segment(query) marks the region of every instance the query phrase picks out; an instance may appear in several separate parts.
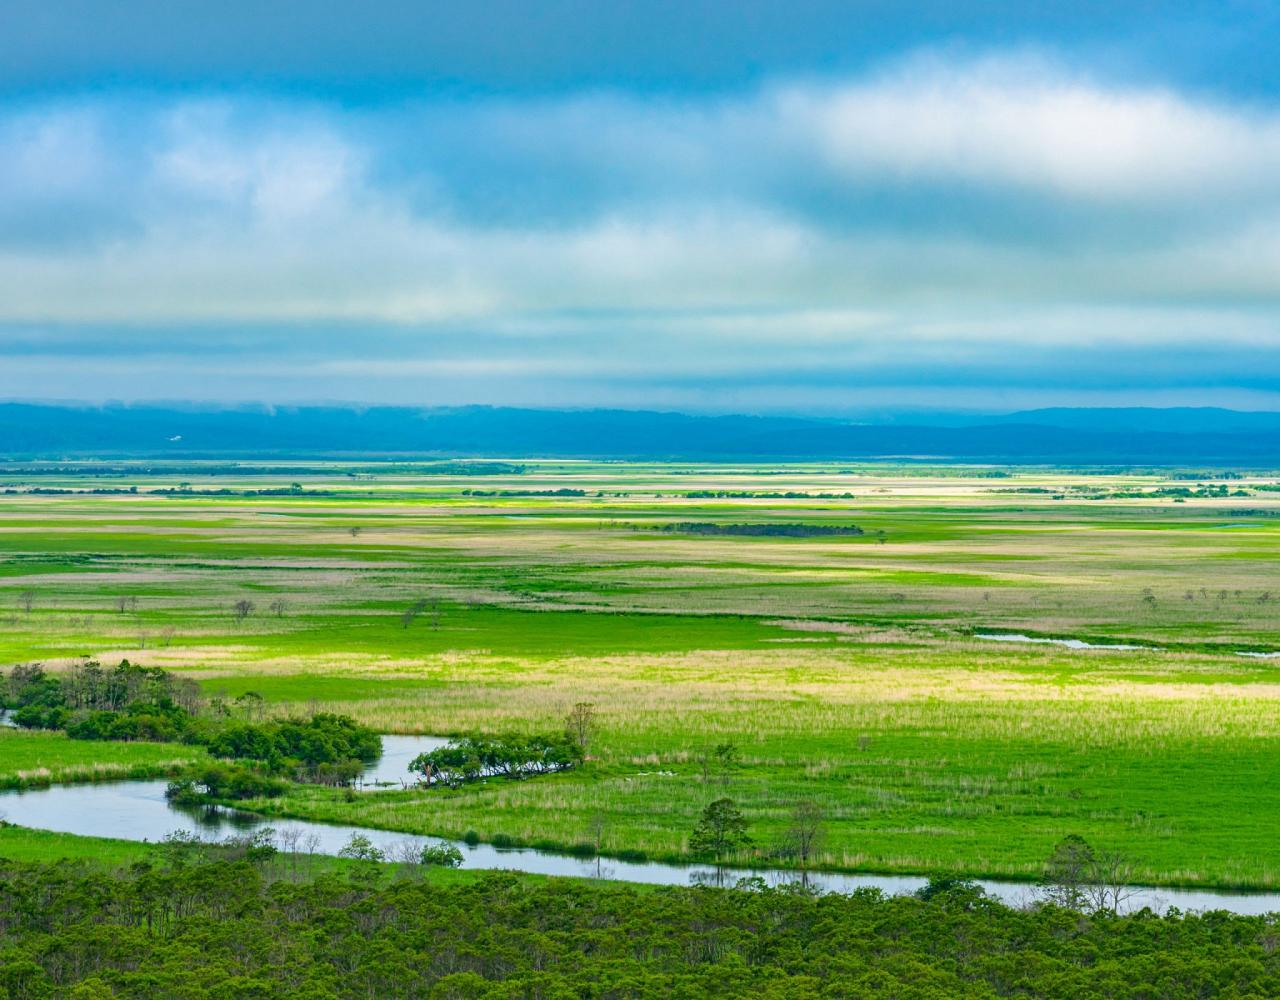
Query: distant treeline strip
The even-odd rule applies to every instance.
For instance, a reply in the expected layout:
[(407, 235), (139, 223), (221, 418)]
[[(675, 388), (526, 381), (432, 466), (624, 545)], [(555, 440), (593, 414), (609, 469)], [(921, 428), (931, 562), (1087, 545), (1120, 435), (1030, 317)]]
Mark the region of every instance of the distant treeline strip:
[[(191, 497), (226, 496), (252, 497), (263, 496), (293, 496), (326, 497), (338, 495), (335, 491), (327, 490), (304, 489), (299, 487), (276, 487), (260, 489), (236, 489), (223, 487), (215, 489), (161, 488), (140, 491), (137, 486), (129, 487), (100, 487), (85, 489), (76, 489), (52, 487), (37, 487), (24, 490), (7, 488), (3, 491), (5, 495), (25, 494), (47, 496), (80, 495), (141, 495)], [(344, 491), (342, 495), (348, 497), (352, 496), (352, 492)]]
[(691, 499), (853, 499), (855, 495), (851, 492), (839, 493), (814, 493), (798, 491), (773, 492), (751, 491), (697, 490), (684, 493), (685, 497)]
[[(533, 490), (491, 490), (465, 489), (461, 491), (463, 496), (484, 497), (583, 497), (587, 495), (587, 491), (576, 488), (559, 488), (557, 489)], [(603, 496), (601, 492), (596, 496)]]
[(363, 475), (472, 476), (522, 475), (527, 471), (526, 465), (485, 459), (481, 461), (447, 461), (431, 463), (409, 463), (381, 462), (375, 465), (353, 466), (346, 464), (340, 466), (320, 465), (271, 465), (248, 463), (173, 462), (113, 464), (72, 462), (63, 464), (25, 464), (0, 466), (0, 476), (31, 478), (73, 476), (88, 478), (128, 478), (140, 476), (172, 476), (177, 475), (210, 476), (314, 476), (337, 475), (352, 477)]
[(664, 533), (715, 536), (784, 537), (859, 536), (865, 534), (862, 528), (852, 525), (828, 525), (797, 523), (742, 523), (726, 524), (711, 522), (675, 522), (657, 526), (653, 529)]

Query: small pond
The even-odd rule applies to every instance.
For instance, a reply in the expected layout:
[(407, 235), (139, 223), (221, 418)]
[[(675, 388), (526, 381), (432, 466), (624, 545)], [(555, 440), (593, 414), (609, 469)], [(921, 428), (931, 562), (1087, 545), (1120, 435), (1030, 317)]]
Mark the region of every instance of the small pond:
[(1022, 634), (998, 634), (976, 633), (975, 638), (990, 641), (1016, 643), (1045, 644), (1056, 645), (1075, 650), (1094, 649), (1119, 650), (1130, 650), (1151, 649), (1156, 648), (1129, 644), (1117, 644), (1093, 643), (1073, 638), (1058, 638), (1034, 637)]

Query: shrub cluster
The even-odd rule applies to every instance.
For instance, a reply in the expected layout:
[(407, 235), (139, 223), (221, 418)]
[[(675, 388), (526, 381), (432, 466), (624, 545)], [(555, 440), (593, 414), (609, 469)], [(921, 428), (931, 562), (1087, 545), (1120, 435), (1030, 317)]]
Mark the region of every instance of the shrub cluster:
[(419, 755), (408, 765), (411, 771), (422, 775), (426, 784), (440, 783), (450, 787), (457, 787), (465, 783), (495, 776), (518, 779), (565, 770), (580, 764), (583, 758), (581, 745), (567, 734), (525, 736), (517, 734), (506, 734), (495, 737), (472, 735), (453, 740), (444, 747)]
[(261, 797), (273, 798), (284, 794), (286, 783), (247, 766), (217, 762), (209, 762), (188, 767), (179, 778), (168, 784), (165, 797), (180, 805), (198, 805), (213, 800), (242, 800)]
[(205, 744), (212, 755), (230, 759), (249, 759), (265, 761), (282, 770), (290, 761), (312, 769), (351, 761), (372, 763), (381, 756), (381, 740), (377, 733), (345, 716), (319, 712), (308, 720), (295, 718), (257, 723), (236, 723), (225, 725), (212, 734)]
[(0, 705), (13, 710), (13, 721), (24, 728), (65, 729), (72, 738), (95, 739), (198, 742), (198, 713), (203, 704), (197, 683), (157, 668), (146, 668), (123, 660), (115, 668), (107, 669), (94, 660), (79, 664), (60, 676), (49, 675), (38, 665), (15, 665), (0, 687)]
[(13, 721), (21, 727), (64, 730), (72, 739), (97, 740), (179, 742), (205, 746), (213, 757), (259, 762), (263, 771), (304, 781), (333, 785), (349, 784), (382, 755), (381, 739), (375, 731), (339, 714), (319, 713), (307, 719), (294, 718), (254, 722), (233, 720), (220, 702), (208, 707), (195, 683), (157, 668), (140, 667), (123, 660), (115, 669), (105, 669), (95, 662), (83, 664), (60, 676), (47, 675), (39, 665), (15, 666), (0, 686), (0, 705), (14, 710)]

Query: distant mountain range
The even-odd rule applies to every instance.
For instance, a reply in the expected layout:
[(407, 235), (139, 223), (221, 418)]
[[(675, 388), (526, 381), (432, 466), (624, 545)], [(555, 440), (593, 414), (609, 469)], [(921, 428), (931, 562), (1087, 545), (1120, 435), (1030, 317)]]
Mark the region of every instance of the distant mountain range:
[(888, 417), (872, 422), (748, 416), (707, 416), (625, 410), (543, 410), (475, 406), (456, 408), (243, 407), (113, 406), (87, 407), (10, 403), (0, 405), (0, 458), (153, 457), (310, 456), (396, 455), (715, 460), (848, 460), (881, 458), (1018, 463), (1201, 464), (1224, 466), (1280, 466), (1280, 413), (1184, 408), (1047, 409), (989, 415), (939, 413)]

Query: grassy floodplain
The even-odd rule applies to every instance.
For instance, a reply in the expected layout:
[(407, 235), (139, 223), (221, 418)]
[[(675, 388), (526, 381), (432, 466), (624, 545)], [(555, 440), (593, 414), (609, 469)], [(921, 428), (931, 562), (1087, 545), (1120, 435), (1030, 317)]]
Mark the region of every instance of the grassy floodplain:
[(204, 748), (175, 744), (140, 742), (123, 743), (73, 740), (61, 732), (5, 730), (0, 743), (0, 790), (19, 789), (63, 783), (157, 777), (205, 757)]
[[(63, 665), (87, 655), (167, 667), (196, 676), (210, 693), (259, 692), (273, 712), (336, 710), (390, 731), (437, 733), (555, 728), (572, 702), (594, 701), (601, 726), (586, 770), (526, 782), (358, 797), (305, 787), (263, 809), (415, 832), (573, 844), (600, 835), (605, 851), (679, 857), (702, 805), (723, 794), (739, 802), (763, 851), (779, 837), (795, 799), (818, 800), (831, 817), (821, 863), (835, 868), (1034, 877), (1054, 843), (1069, 832), (1132, 857), (1137, 880), (1174, 884), (1280, 887), (1280, 662), (1237, 654), (1280, 650), (1280, 496), (1275, 475), (1175, 478), (1172, 473), (867, 465), (723, 466), (523, 461), (496, 471), (408, 462), (274, 463), (267, 472), (231, 463), (5, 467), (0, 504), (0, 662)], [(54, 741), (32, 765), (27, 735), (0, 732), (0, 775), (94, 763), (130, 766), (176, 759), (175, 748)], [(852, 526), (864, 534), (781, 537), (706, 533), (686, 525)], [(974, 637), (988, 630), (1146, 646), (1119, 651), (994, 643)], [(703, 755), (725, 741), (740, 748), (741, 766), (704, 779)], [(247, 618), (232, 613), (239, 600), (254, 602)]]

